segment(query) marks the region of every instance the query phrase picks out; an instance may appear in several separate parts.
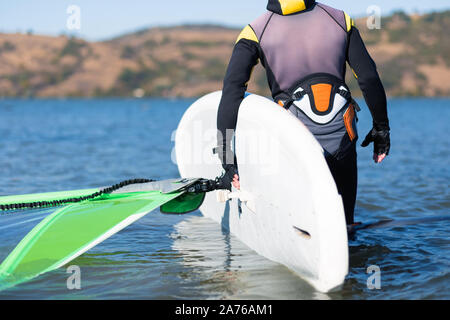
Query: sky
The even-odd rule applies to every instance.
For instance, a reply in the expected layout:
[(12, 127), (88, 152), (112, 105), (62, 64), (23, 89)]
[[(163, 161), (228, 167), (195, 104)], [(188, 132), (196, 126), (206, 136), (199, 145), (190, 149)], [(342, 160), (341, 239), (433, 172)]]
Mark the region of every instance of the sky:
[[(147, 27), (158, 26), (176, 25), (190, 23), (210, 23), (236, 27), (242, 27), (249, 23), (265, 11), (267, 0), (167, 0), (163, 1), (153, 0), (43, 0), (36, 1), (25, 0), (0, 1), (0, 32), (26, 32), (31, 31), (36, 34), (59, 35), (63, 33), (75, 35), (90, 40), (103, 40)], [(401, 9), (407, 12), (426, 12), (450, 9), (450, 1), (446, 0), (353, 0), (321, 0), (320, 2), (343, 10), (353, 17), (365, 16), (367, 8), (372, 5), (380, 6), (382, 15), (387, 15), (395, 10)], [(72, 24), (76, 29), (67, 28), (67, 22), (70, 17), (74, 17), (73, 13), (67, 13), (67, 9), (72, 5), (76, 5), (80, 10), (79, 19), (80, 25)]]

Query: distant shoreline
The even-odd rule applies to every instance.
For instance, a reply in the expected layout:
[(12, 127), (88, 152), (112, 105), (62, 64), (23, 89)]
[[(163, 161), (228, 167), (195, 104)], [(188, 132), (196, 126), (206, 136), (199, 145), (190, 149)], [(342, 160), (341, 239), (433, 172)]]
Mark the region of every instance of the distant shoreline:
[[(183, 25), (146, 28), (99, 42), (90, 42), (76, 37), (64, 36), (55, 37), (35, 34), (0, 33), (0, 97), (34, 97), (38, 98), (79, 97), (178, 97), (185, 98), (202, 96), (207, 93), (222, 89), (222, 82), (233, 47), (240, 30), (235, 28), (218, 24), (185, 24)], [(365, 18), (356, 20), (356, 24), (377, 66), (388, 97), (450, 97), (450, 34), (450, 10), (420, 15), (410, 15), (400, 12), (383, 18), (381, 29), (368, 30)], [(257, 94), (270, 96), (264, 69), (259, 64), (253, 74), (248, 90)], [(348, 71), (346, 80), (354, 96), (360, 97), (361, 93), (355, 80)]]

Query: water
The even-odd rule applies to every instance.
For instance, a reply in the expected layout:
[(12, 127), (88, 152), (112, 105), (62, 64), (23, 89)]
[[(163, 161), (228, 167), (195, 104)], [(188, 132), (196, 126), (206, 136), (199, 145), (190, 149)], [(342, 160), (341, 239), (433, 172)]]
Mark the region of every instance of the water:
[[(70, 263), (81, 267), (82, 275), (81, 290), (68, 290), (66, 286), (67, 275), (65, 267), (43, 275), (30, 282), (0, 292), (0, 299), (279, 299), (450, 299), (450, 223), (446, 222), (363, 231), (350, 244), (350, 271), (343, 289), (331, 294), (320, 294), (286, 268), (257, 255), (233, 236), (221, 230), (220, 226), (195, 212), (187, 215), (164, 215), (156, 210)], [(0, 195), (96, 187), (135, 177), (163, 179), (179, 176), (176, 166), (171, 160), (173, 144), (171, 137), (183, 113), (193, 100), (134, 99), (80, 100), (18, 100), (2, 99), (0, 103)], [(371, 159), (371, 149), (359, 148), (359, 191), (356, 210), (356, 220), (363, 221), (387, 218), (415, 218), (449, 214), (450, 146), (449, 138), (450, 99), (396, 99), (389, 102), (392, 133), (392, 152), (383, 164), (375, 165)], [(0, 260), (4, 259), (26, 233), (49, 212), (40, 210), (0, 216)], [(381, 271), (381, 290), (370, 290), (367, 286), (367, 267), (378, 265)], [(359, 114), (362, 139), (371, 122), (367, 107)]]

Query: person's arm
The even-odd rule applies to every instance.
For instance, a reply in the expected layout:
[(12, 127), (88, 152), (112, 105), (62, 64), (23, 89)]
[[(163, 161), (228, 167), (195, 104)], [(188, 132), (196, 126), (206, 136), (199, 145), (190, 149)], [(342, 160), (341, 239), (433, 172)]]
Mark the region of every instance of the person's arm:
[(387, 114), (387, 103), (385, 91), (377, 71), (376, 65), (367, 50), (357, 28), (353, 26), (349, 34), (348, 57), (348, 62), (357, 78), (358, 83), (363, 93), (366, 102), (372, 114), (374, 125), (377, 129), (389, 129), (389, 122)]
[(367, 50), (357, 28), (353, 26), (350, 31), (349, 36), (348, 52), (347, 57), (348, 62), (356, 77), (366, 102), (370, 110), (373, 120), (373, 128), (366, 137), (362, 145), (365, 147), (374, 141), (374, 160), (379, 163), (385, 156), (389, 154), (390, 146), (390, 130), (387, 109), (387, 103), (386, 94), (377, 70), (376, 65)]
[(244, 97), (254, 66), (258, 63), (259, 57), (259, 47), (258, 40), (252, 28), (248, 25), (241, 33), (237, 40), (230, 60), (224, 81), (221, 101), (219, 106), (217, 119), (218, 139), (218, 153), (224, 168), (227, 172), (234, 164), (234, 155), (231, 151), (231, 138), (236, 126), (239, 107)]

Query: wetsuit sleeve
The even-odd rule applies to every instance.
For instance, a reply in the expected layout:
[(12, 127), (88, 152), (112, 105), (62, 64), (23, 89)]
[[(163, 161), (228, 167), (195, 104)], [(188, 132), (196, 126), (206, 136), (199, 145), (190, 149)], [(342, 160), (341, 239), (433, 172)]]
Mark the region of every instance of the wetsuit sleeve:
[(224, 80), (222, 96), (219, 106), (217, 120), (219, 156), (225, 168), (225, 161), (224, 157), (227, 152), (231, 150), (231, 140), (230, 129), (234, 131), (236, 127), (238, 112), (239, 107), (244, 97), (251, 74), (254, 67), (258, 62), (259, 56), (259, 47), (258, 42), (243, 38), (238, 40), (233, 51)]
[(363, 95), (372, 115), (374, 126), (377, 130), (384, 130), (389, 129), (389, 123), (387, 111), (387, 103), (386, 94), (378, 73), (375, 63), (368, 52), (357, 28), (356, 27), (352, 27), (349, 34), (349, 43), (347, 57), (348, 63), (353, 70), (363, 94)]

